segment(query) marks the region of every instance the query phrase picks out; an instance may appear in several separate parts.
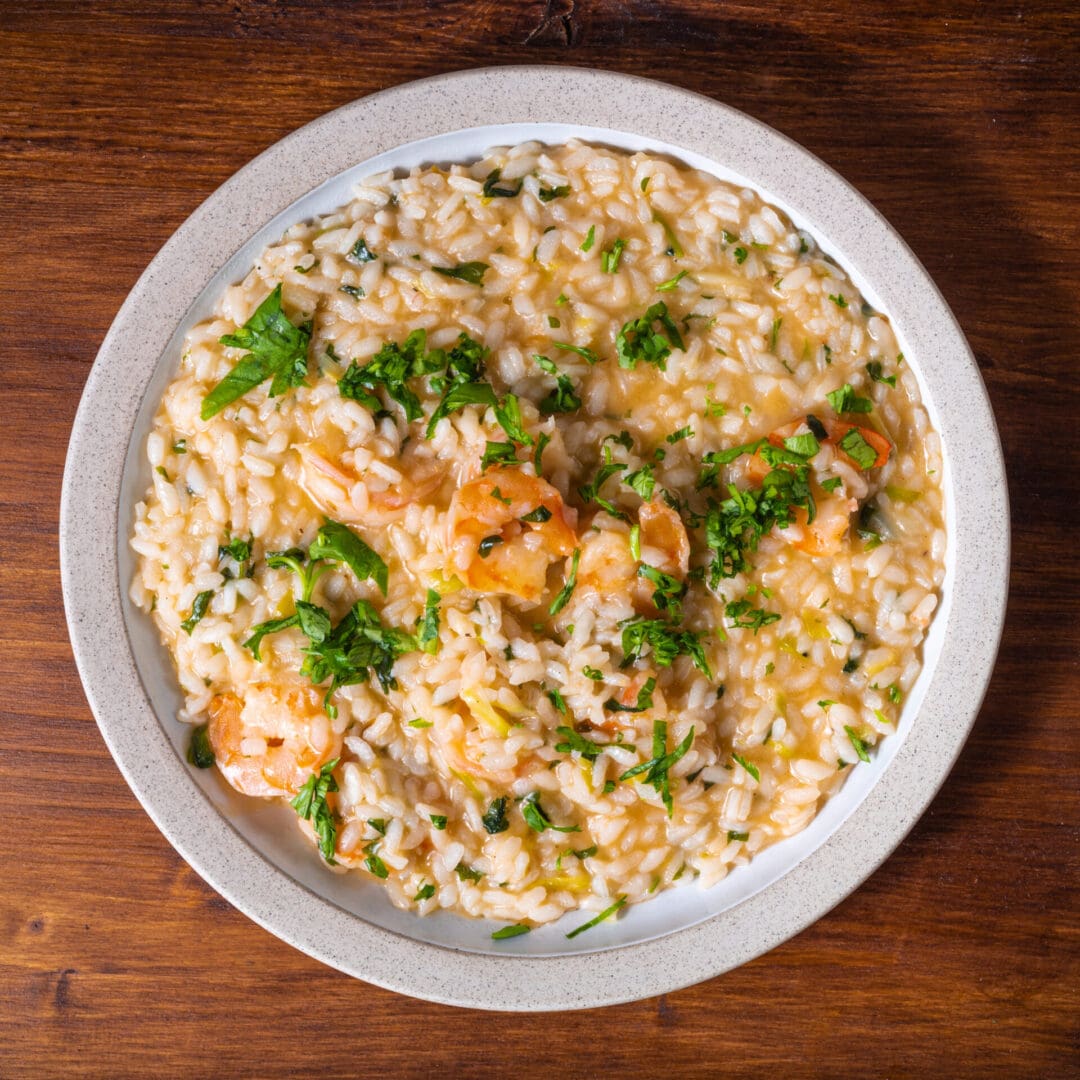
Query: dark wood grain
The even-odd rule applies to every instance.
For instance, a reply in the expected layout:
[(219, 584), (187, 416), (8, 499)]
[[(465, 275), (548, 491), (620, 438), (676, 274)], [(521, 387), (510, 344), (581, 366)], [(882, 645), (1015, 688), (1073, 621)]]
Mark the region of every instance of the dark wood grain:
[[(819, 0), (815, 5), (648, 0), (433, 2), (27, 3), (6, 0), (0, 7), (0, 248), (2, 260), (0, 435), (0, 1076), (379, 1075), (811, 1075), (1040, 1077), (1078, 1075), (1078, 656), (1078, 267), (1080, 263), (1078, 107), (1080, 19), (1069, 1), (947, 4)], [(1009, 469), (1015, 547), (1009, 621), (994, 679), (971, 740), (929, 813), (871, 880), (820, 922), (766, 956), (712, 982), (653, 1000), (591, 1013), (528, 1017), (474, 1013), (415, 1002), (346, 978), (291, 950), (233, 910), (187, 868), (140, 809), (108, 756), (83, 697), (66, 638), (56, 556), (59, 487), (69, 429), (94, 353), (123, 297), (162, 242), (219, 183), (273, 141), (325, 111), (382, 87), (466, 66), (523, 62), (570, 63), (661, 77), (745, 110), (798, 140), (844, 174), (894, 222), (939, 284), (973, 345), (999, 421)]]

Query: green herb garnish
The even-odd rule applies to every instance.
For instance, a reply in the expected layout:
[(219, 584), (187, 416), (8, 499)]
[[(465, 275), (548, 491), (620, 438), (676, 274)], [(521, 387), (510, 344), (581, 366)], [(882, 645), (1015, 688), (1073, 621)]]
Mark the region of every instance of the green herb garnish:
[(340, 759), (336, 758), (323, 765), (307, 779), (290, 803), (302, 820), (311, 820), (318, 839), (320, 852), (326, 862), (333, 864), (337, 830), (333, 815), (327, 803), (327, 794), (338, 791), (338, 784), (332, 774)]
[(688, 752), (694, 740), (694, 730), (692, 726), (687, 735), (672, 752), (666, 752), (667, 730), (667, 721), (655, 720), (653, 728), (652, 758), (626, 771), (619, 777), (619, 781), (626, 781), (644, 773), (644, 783), (651, 785), (658, 794), (667, 809), (669, 818), (673, 813), (673, 802), (670, 790), (669, 769)]
[(506, 831), (509, 827), (509, 821), (505, 811), (508, 800), (506, 796), (493, 799), (482, 818), (482, 823), (487, 833), (493, 835)]
[(187, 762), (196, 767), (202, 769), (210, 768), (215, 762), (215, 755), (208, 734), (208, 726), (205, 722), (192, 730), (187, 752)]
[(867, 763), (871, 762), (866, 742), (856, 733), (852, 727), (845, 725), (844, 730), (848, 737), (860, 761)]
[(541, 833), (548, 829), (563, 833), (580, 832), (580, 826), (558, 826), (554, 825), (543, 809), (539, 801), (540, 797), (540, 791), (533, 791), (524, 798), (520, 805), (522, 815), (527, 825), (536, 832)]
[(563, 587), (549, 607), (549, 614), (553, 616), (558, 614), (568, 603), (576, 586), (577, 574), (582, 549), (574, 549), (570, 572)]
[(476, 286), (481, 286), (485, 272), (490, 268), (488, 264), (476, 261), (459, 264), (453, 267), (431, 267), (435, 272), (448, 278), (457, 279)]
[(502, 928), (492, 933), (491, 938), (495, 940), (505, 940), (529, 933), (531, 929), (528, 925), (522, 924), (514, 924)]
[(649, 677), (638, 691), (635, 705), (629, 706), (621, 703), (612, 696), (604, 702), (604, 708), (614, 712), (637, 713), (643, 712), (653, 707), (652, 695), (656, 685), (655, 677)]
[[(516, 186), (498, 187), (501, 177), (501, 169), (497, 168), (490, 172), (483, 183), (482, 194), (485, 198), (494, 198), (498, 197), (507, 198), (518, 196), (523, 185), (523, 180), (519, 179)], [(513, 182), (505, 182), (510, 186)]]
[(618, 269), (623, 252), (626, 246), (626, 241), (620, 238), (615, 240), (611, 248), (606, 250), (601, 253), (601, 267), (604, 273), (614, 274)]
[(181, 622), (180, 626), (189, 636), (195, 626), (205, 615), (213, 595), (213, 590), (206, 590), (197, 594), (189, 617)]
[(639, 362), (651, 363), (661, 370), (666, 370), (666, 361), (673, 348), (684, 350), (684, 342), (668, 312), (666, 304), (660, 301), (648, 308), (639, 319), (627, 321), (616, 335), (616, 345), (619, 367), (633, 370)]
[(592, 928), (609, 918), (620, 910), (626, 903), (628, 899), (624, 896), (619, 896), (612, 905), (602, 911), (596, 916), (584, 924), (567, 933), (566, 938), (571, 939), (584, 932)]

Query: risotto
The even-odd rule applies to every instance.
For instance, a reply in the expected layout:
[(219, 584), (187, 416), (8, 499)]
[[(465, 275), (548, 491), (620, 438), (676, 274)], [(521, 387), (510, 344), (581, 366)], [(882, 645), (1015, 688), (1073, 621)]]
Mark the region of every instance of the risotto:
[(193, 766), (212, 768), (245, 796), (289, 802), (318, 859), (382, 883), (394, 904), (424, 915), (440, 909), (507, 922), (494, 936), (507, 938), (581, 908), (570, 936), (663, 889), (692, 882), (708, 888), (769, 844), (799, 832), (896, 726), (945, 573), (940, 445), (885, 314), (873, 311), (831, 257), (761, 197), (660, 158), (571, 143), (498, 148), (474, 164), (369, 177), (345, 208), (290, 228), (219, 301), (213, 318), (191, 329), (146, 443), (153, 484), (135, 510), (133, 601), (153, 618), (176, 663)]

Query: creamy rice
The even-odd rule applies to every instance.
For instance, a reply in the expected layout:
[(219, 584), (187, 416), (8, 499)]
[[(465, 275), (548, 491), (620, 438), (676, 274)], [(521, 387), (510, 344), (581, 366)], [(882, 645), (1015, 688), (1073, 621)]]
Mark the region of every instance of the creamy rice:
[[(571, 144), (496, 149), (476, 164), (369, 177), (347, 207), (290, 228), (220, 300), (214, 317), (192, 329), (146, 445), (154, 483), (136, 509), (132, 545), (140, 558), (131, 596), (154, 620), (174, 659), (202, 765), (212, 750), (224, 777), (249, 795), (298, 801), (298, 823), (340, 870), (351, 869), (381, 881), (395, 904), (425, 914), (440, 908), (532, 926), (577, 908), (596, 913), (692, 881), (707, 888), (769, 844), (798, 832), (894, 727), (921, 665), (919, 653), (945, 573), (940, 446), (886, 316), (870, 309), (839, 266), (759, 195), (651, 156)], [(258, 342), (220, 343), (273, 301), (276, 286), (306, 366), (280, 386), (263, 380), (204, 420), (206, 398), (239, 363), (250, 373)], [(300, 671), (323, 631), (310, 621), (266, 634), (253, 652), (253, 628), (300, 612), (338, 627), (356, 601), (377, 620), (365, 641), (386, 649), (382, 677), (352, 656), (354, 683), (334, 689)], [(423, 416), (407, 423), (399, 398), (360, 369), (422, 329), (408, 388)], [(315, 582), (308, 550), (331, 518), (377, 553), (357, 573), (337, 557)], [(454, 376), (462, 340), (484, 367), (459, 376), (472, 401), (427, 425)], [(757, 528), (736, 523), (729, 484), (748, 497)], [(780, 516), (766, 514), (762, 488), (796, 480), (772, 499)], [(293, 549), (301, 574), (268, 554)]]

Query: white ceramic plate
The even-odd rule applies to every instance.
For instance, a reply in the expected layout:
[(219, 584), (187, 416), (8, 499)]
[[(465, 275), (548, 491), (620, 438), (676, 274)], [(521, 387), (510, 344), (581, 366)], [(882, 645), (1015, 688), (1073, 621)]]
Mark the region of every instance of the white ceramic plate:
[[(92, 369), (75, 422), (64, 480), (60, 535), (65, 602), (76, 661), (104, 738), (130, 786), (166, 837), (203, 878), (250, 917), (294, 946), (352, 975), (413, 996), (490, 1009), (531, 1010), (589, 1007), (655, 995), (719, 974), (773, 947), (812, 922), (856, 887), (900, 842), (943, 782), (971, 727), (989, 679), (1003, 620), (1008, 564), (1008, 515), (1001, 449), (983, 385), (965, 340), (936, 287), (897, 234), (855, 190), (808, 152), (749, 117), (705, 98), (655, 82), (568, 67), (473, 70), (413, 83), (354, 102), (313, 122), (270, 148), (221, 187), (180, 227), (143, 274), (117, 316)], [(569, 942), (564, 931), (588, 917), (579, 914), (510, 941), (492, 942), (492, 924), (443, 914), (424, 919), (391, 907), (382, 889), (359, 876), (328, 874), (292, 824), (290, 811), (237, 797), (212, 773), (194, 772), (182, 760), (188, 730), (174, 719), (181, 700), (172, 666), (151, 624), (126, 599), (134, 563), (127, 544), (134, 504), (148, 485), (145, 437), (187, 328), (208, 316), (221, 288), (243, 277), (260, 249), (292, 223), (347, 203), (355, 179), (387, 168), (474, 159), (489, 147), (534, 139), (556, 144), (572, 136), (628, 149), (663, 152), (728, 181), (750, 185), (814, 235), (848, 272), (871, 304), (889, 314), (943, 442), (949, 547), (943, 598), (925, 646), (925, 669), (905, 707), (897, 735), (884, 740), (871, 765), (860, 766), (804, 832), (765, 851), (712, 889), (674, 889)]]

